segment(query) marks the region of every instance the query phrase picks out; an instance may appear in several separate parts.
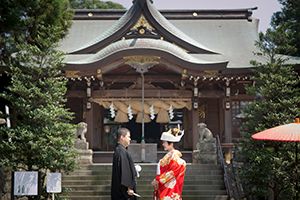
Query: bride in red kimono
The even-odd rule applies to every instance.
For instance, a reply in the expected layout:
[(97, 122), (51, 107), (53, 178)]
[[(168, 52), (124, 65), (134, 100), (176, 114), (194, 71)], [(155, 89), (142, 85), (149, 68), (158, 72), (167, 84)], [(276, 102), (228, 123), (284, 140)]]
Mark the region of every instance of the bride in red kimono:
[(186, 167), (186, 162), (182, 159), (182, 155), (179, 151), (174, 148), (174, 143), (179, 142), (184, 134), (184, 132), (177, 128), (173, 128), (166, 132), (163, 132), (161, 138), (164, 149), (169, 152), (159, 161), (157, 169), (157, 173), (156, 178), (151, 182), (155, 189), (154, 199), (161, 200), (182, 200), (182, 192)]

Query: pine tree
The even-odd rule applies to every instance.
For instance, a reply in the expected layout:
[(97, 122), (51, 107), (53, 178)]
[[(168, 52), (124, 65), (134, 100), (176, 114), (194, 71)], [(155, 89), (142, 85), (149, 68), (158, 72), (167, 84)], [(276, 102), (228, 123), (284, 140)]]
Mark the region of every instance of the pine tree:
[[(67, 31), (71, 24), (72, 12), (69, 6), (68, 0), (32, 0), (24, 1), (12, 0), (1, 2), (0, 9), (0, 73), (6, 72), (5, 77), (8, 76), (9, 87), (4, 92), (1, 84), (0, 103), (8, 104), (13, 112), (11, 116), (12, 126), (10, 130), (4, 126), (0, 126), (0, 167), (10, 168), (12, 170), (36, 170), (41, 172), (42, 177), (42, 181), (44, 181), (46, 171), (65, 171), (72, 170), (75, 165), (75, 153), (73, 145), (74, 139), (73, 132), (75, 127), (69, 123), (72, 116), (64, 106), (65, 101), (66, 83), (62, 78), (61, 72), (63, 60), (63, 54), (55, 49), (58, 43), (67, 33)], [(48, 197), (44, 189), (43, 191), (43, 198)]]
[[(9, 74), (11, 78), (11, 82), (6, 91), (1, 95), (10, 105), (14, 112), (11, 118), (13, 124), (12, 128), (0, 127), (0, 166), (10, 167), (13, 170), (35, 170), (41, 172), (43, 182), (47, 171), (55, 172), (72, 170), (75, 166), (75, 154), (74, 143), (75, 139), (74, 132), (74, 125), (70, 124), (73, 115), (65, 108), (66, 81), (62, 75), (63, 61), (63, 53), (56, 50), (57, 44), (52, 42), (62, 33), (54, 26), (39, 27), (41, 31), (33, 44), (24, 43), (16, 45), (17, 51), (6, 63), (9, 70)], [(47, 195), (44, 190), (43, 197), (47, 199)]]
[(46, 36), (47, 32), (50, 36), (52, 32), (42, 28), (44, 27), (51, 26), (56, 27), (56, 35), (59, 37), (52, 37), (54, 43), (59, 42), (67, 33), (67, 31), (71, 25), (71, 20), (74, 12), (69, 7), (69, 0), (28, 0), (24, 1), (16, 0), (2, 0), (0, 6), (0, 70), (7, 65), (2, 64), (17, 50), (16, 46), (20, 43), (28, 43), (30, 44), (39, 45), (36, 40), (41, 32)]
[(274, 13), (271, 21), (272, 32), (277, 35), (275, 36), (273, 41), (277, 48), (276, 49), (277, 53), (287, 55), (296, 56), (300, 56), (300, 14), (299, 16), (300, 10), (300, 0), (278, 0), (282, 6), (281, 11)]
[(125, 9), (123, 5), (110, 1), (92, 0), (70, 0), (71, 7), (74, 9)]
[(248, 88), (248, 93), (258, 98), (248, 106), (244, 111), (246, 118), (242, 126), (243, 141), (241, 145), (242, 149), (240, 153), (244, 159), (244, 164), (241, 173), (245, 188), (250, 198), (255, 199), (267, 199), (270, 194), (274, 194), (274, 199), (292, 199), (295, 195), (295, 172), (295, 159), (294, 144), (287, 143), (256, 141), (251, 139), (251, 135), (257, 132), (276, 126), (292, 122), (300, 113), (300, 99), (299, 84), (300, 82), (299, 75), (295, 72), (293, 67), (285, 64), (286, 60), (276, 54), (276, 46), (273, 41), (273, 36), (271, 32), (264, 34), (260, 34), (260, 39), (257, 44), (260, 49), (262, 54), (266, 59), (266, 63), (253, 62), (255, 69), (255, 73), (253, 77), (254, 85)]

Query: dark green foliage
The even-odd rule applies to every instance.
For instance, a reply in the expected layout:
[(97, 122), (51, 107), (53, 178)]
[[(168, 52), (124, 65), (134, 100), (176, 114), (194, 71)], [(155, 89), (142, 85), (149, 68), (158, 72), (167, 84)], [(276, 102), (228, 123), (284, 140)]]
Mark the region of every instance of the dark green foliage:
[(73, 115), (65, 108), (66, 80), (63, 79), (61, 71), (62, 68), (63, 54), (54, 49), (50, 38), (46, 39), (44, 37), (42, 41), (36, 40), (45, 46), (49, 45), (49, 49), (43, 48), (43, 50), (32, 44), (18, 45), (18, 51), (14, 56), (9, 59), (8, 65), (10, 72), (11, 80), (11, 84), (1, 96), (10, 103), (10, 107), (14, 109), (14, 114), (12, 115), (13, 127), (9, 129), (4, 126), (0, 127), (0, 165), (10, 167), (14, 170), (20, 169), (27, 170), (38, 170), (44, 175), (47, 170), (54, 171), (68, 171), (74, 169), (75, 165), (74, 134), (74, 126), (69, 123)]
[[(42, 181), (45, 181), (45, 176), (47, 172), (70, 171), (74, 169), (75, 165), (76, 155), (74, 147), (74, 134), (75, 126), (69, 123), (73, 116), (65, 107), (66, 82), (62, 74), (64, 54), (56, 49), (59, 41), (66, 35), (67, 31), (71, 24), (72, 13), (67, 0), (30, 0), (26, 1), (10, 0), (5, 0), (1, 2), (0, 39), (1, 47), (1, 65), (5, 67), (5, 71), (10, 79), (8, 87), (0, 94), (0, 98), (10, 106), (11, 112), (10, 116), (12, 123), (12, 128), (1, 125), (0, 130), (0, 166), (14, 170), (36, 170), (41, 172)], [(43, 189), (42, 199), (46, 199), (48, 195)]]
[(40, 33), (50, 36), (53, 34), (50, 30), (44, 29), (44, 27), (56, 27), (58, 37), (52, 37), (53, 43), (57, 43), (60, 39), (66, 35), (67, 31), (71, 24), (72, 11), (69, 7), (69, 1), (67, 0), (2, 0), (0, 6), (0, 61), (4, 62), (10, 55), (16, 51), (16, 44), (21, 43), (28, 43), (36, 45), (42, 45), (35, 42)]
[(74, 9), (125, 9), (121, 4), (115, 3), (111, 1), (92, 0), (70, 0), (71, 7)]
[(272, 32), (277, 36), (274, 39), (274, 43), (277, 47), (276, 49), (277, 53), (288, 55), (296, 56), (300, 56), (300, 0), (278, 0), (282, 5), (282, 10), (278, 12), (273, 15), (271, 24), (272, 28)]
[(266, 57), (266, 63), (253, 62), (255, 69), (255, 73), (253, 79), (255, 84), (248, 88), (248, 93), (258, 98), (244, 110), (246, 118), (243, 124), (242, 129), (243, 138), (241, 155), (243, 158), (244, 165), (241, 173), (246, 191), (249, 195), (248, 199), (267, 199), (272, 193), (275, 199), (294, 199), (296, 190), (295, 185), (296, 181), (295, 158), (295, 143), (273, 142), (255, 141), (251, 139), (251, 135), (257, 132), (276, 126), (293, 122), (294, 118), (300, 115), (300, 91), (298, 87), (300, 80), (298, 75), (292, 66), (286, 65), (284, 59), (276, 54), (276, 48), (272, 42), (274, 35), (268, 31), (266, 35), (260, 34), (260, 40), (257, 44), (261, 50), (262, 55)]

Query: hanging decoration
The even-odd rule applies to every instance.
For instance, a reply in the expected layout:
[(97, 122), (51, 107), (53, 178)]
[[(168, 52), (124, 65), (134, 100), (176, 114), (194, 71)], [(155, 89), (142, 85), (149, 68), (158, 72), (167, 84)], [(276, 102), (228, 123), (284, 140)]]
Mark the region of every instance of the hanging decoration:
[(111, 118), (115, 118), (116, 115), (114, 105), (112, 102), (110, 106), (109, 106)]
[(128, 119), (131, 120), (133, 119), (133, 113), (131, 105), (129, 105), (128, 108)]
[(125, 123), (129, 122), (127, 114), (121, 111), (118, 111), (115, 117), (114, 121), (120, 123)]
[[(140, 111), (137, 115), (136, 120), (137, 123), (142, 123), (143, 120), (142, 115), (143, 115)], [(151, 121), (150, 117), (149, 116), (149, 115), (144, 113), (144, 123), (150, 123)]]
[(169, 117), (171, 121), (174, 117), (174, 112), (173, 107), (174, 106), (170, 105), (169, 109), (168, 113), (169, 111)]
[(156, 120), (157, 123), (169, 123), (170, 121), (170, 119), (168, 113), (165, 109), (160, 109), (158, 112)]
[[(146, 99), (144, 106), (144, 120), (154, 120), (159, 123), (169, 123), (171, 118), (175, 118), (174, 109), (182, 109), (187, 108), (185, 109), (192, 110), (192, 103), (190, 99), (150, 99)], [(108, 109), (109, 114), (115, 121), (117, 116), (119, 121), (120, 116), (122, 121), (126, 121), (123, 119), (126, 115), (127, 120), (132, 120), (134, 116), (143, 111), (141, 103), (139, 100), (125, 99), (118, 99), (114, 100), (110, 99), (95, 98), (91, 98), (91, 102), (95, 102), (104, 108), (104, 109)], [(119, 112), (123, 112), (122, 116), (120, 113), (118, 117)], [(140, 116), (140, 121), (142, 118)]]
[(150, 108), (149, 107), (150, 112), (150, 116), (151, 120), (154, 120), (155, 118), (155, 112), (154, 107), (152, 104)]

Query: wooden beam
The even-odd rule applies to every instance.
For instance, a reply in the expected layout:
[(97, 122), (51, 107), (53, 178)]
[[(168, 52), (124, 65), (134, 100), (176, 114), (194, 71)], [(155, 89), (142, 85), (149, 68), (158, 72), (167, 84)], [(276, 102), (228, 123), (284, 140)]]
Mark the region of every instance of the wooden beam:
[(210, 90), (200, 90), (199, 93), (199, 98), (223, 98), (225, 96), (225, 92), (220, 90), (214, 89)]
[[(103, 77), (103, 81), (106, 82), (134, 82), (139, 78), (141, 77), (140, 74), (133, 74), (131, 75), (104, 75)], [(181, 76), (177, 75), (147, 75), (146, 73), (145, 78), (145, 82), (160, 82), (181, 81)]]
[[(93, 91), (92, 94), (92, 98), (141, 98), (142, 93), (141, 90), (135, 90), (137, 89), (130, 90), (124, 89), (126, 90), (101, 90)], [(192, 91), (182, 90), (166, 90), (152, 89), (148, 89), (150, 90), (145, 90), (145, 98), (191, 98), (192, 96)]]
[(239, 94), (241, 95), (231, 96), (230, 95), (230, 100), (234, 100), (247, 101), (251, 101), (255, 100), (255, 96), (253, 96), (245, 94)]
[(66, 97), (69, 98), (86, 98), (86, 94), (85, 92), (80, 90), (81, 91), (77, 90), (68, 90), (66, 94)]

